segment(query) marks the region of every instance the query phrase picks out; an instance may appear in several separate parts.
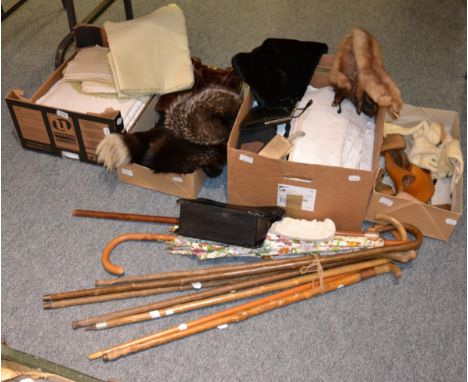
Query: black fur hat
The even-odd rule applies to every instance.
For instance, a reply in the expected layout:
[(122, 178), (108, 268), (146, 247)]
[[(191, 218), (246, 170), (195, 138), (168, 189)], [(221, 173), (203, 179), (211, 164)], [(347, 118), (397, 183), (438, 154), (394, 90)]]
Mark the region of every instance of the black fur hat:
[(250, 86), (255, 98), (261, 107), (285, 107), (291, 110), (295, 105), (302, 98), (322, 55), (328, 52), (328, 47), (325, 43), (276, 38), (268, 38), (258, 47), (254, 49), (249, 53), (238, 53), (232, 59), (232, 66), (242, 79)]

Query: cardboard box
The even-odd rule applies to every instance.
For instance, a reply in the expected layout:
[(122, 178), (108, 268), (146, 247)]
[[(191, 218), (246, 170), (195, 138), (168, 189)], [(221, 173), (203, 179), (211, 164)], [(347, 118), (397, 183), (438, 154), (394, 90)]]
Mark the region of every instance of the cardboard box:
[[(378, 169), (379, 153), (383, 138), (384, 109), (379, 110), (375, 120), (374, 150), (371, 171), (349, 169), (329, 166), (306, 164), (267, 158), (249, 151), (238, 149), (237, 145), (239, 137), (239, 126), (243, 118), (247, 115), (252, 103), (252, 95), (249, 91), (243, 102), (232, 130), (228, 144), (228, 202), (234, 204), (258, 206), (265, 205), (277, 205), (285, 207), (288, 216), (307, 219), (320, 219), (331, 218), (340, 230), (360, 230), (365, 217), (370, 196)], [(319, 88), (329, 85), (327, 72), (333, 61), (333, 57), (329, 55), (324, 55), (311, 81), (312, 86)]]
[[(62, 72), (68, 61), (58, 67), (40, 88), (29, 98), (24, 97), (24, 92), (20, 89), (10, 90), (6, 96), (6, 101), (20, 141), (23, 148), (91, 163), (96, 163), (95, 150), (98, 143), (103, 139), (106, 134), (123, 131), (123, 122), (119, 110), (111, 110), (100, 114), (84, 113), (67, 110), (62, 110), (34, 103), (42, 96), (58, 81), (62, 78)], [(101, 28), (96, 26), (89, 26), (85, 25), (77, 28), (75, 32), (75, 39), (77, 48), (95, 45), (107, 46), (107, 42)]]
[[(6, 102), (10, 111), (19, 139), (23, 148), (90, 163), (96, 163), (96, 147), (105, 136), (111, 133), (120, 133), (124, 131), (123, 121), (119, 110), (113, 110), (100, 114), (62, 110), (34, 103), (42, 96), (58, 81), (62, 78), (62, 71), (73, 55), (66, 62), (56, 69), (41, 87), (29, 98), (23, 97), (23, 91), (18, 89), (12, 90), (6, 95)], [(157, 191), (187, 198), (196, 198), (206, 178), (203, 171), (197, 171), (192, 174), (155, 174), (150, 169), (130, 163), (117, 169), (118, 176), (121, 181)], [(108, 46), (107, 40), (104, 29), (98, 26), (90, 25), (78, 25), (74, 31), (77, 49), (95, 45)], [(132, 125), (126, 129), (130, 132), (143, 131), (153, 128), (158, 116), (154, 109), (158, 96), (152, 96)]]
[[(398, 196), (393, 196), (381, 193), (373, 190), (370, 200), (368, 209), (365, 220), (374, 221), (376, 213), (385, 213), (403, 222), (412, 224), (418, 227), (425, 236), (447, 241), (453, 232), (462, 214), (462, 203), (463, 179), (461, 179), (454, 189), (451, 200), (451, 210), (442, 209), (419, 201), (414, 198), (410, 195), (404, 193)], [(443, 110), (428, 108), (419, 108), (409, 105), (405, 105), (402, 111), (401, 117), (415, 108), (421, 110), (428, 121), (438, 123), (443, 125), (448, 133), (458, 140), (460, 136), (460, 126), (458, 113), (454, 111)]]
[[(207, 177), (203, 170), (199, 169), (190, 174), (162, 173), (155, 173), (149, 168), (133, 163), (121, 165), (117, 168), (117, 173), (119, 180), (127, 183), (165, 193), (186, 198), (193, 199), (197, 197)], [(138, 120), (131, 129), (132, 133), (143, 131), (153, 128), (156, 121), (159, 116), (154, 109), (157, 99), (155, 98), (143, 112)]]

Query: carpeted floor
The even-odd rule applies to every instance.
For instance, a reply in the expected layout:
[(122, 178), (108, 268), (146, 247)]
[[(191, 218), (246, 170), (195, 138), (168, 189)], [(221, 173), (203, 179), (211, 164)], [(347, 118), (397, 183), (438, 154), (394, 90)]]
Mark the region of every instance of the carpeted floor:
[[(460, 381), (466, 380), (466, 207), (453, 235), (448, 242), (426, 239), (415, 262), (402, 267), (403, 275), (399, 281), (388, 275), (257, 317), (224, 330), (215, 330), (130, 356), (115, 362), (88, 361), (86, 355), (102, 348), (150, 333), (215, 310), (211, 309), (101, 332), (73, 331), (70, 324), (73, 320), (158, 299), (145, 298), (48, 311), (42, 310), (42, 294), (92, 287), (95, 280), (109, 277), (100, 264), (100, 251), (110, 239), (124, 232), (164, 232), (164, 227), (149, 224), (72, 218), (72, 209), (81, 208), (177, 216), (176, 198), (122, 183), (100, 167), (25, 150), (20, 146), (6, 105), (2, 100), (2, 188), (1, 321), (2, 337), (10, 346), (105, 380), (136, 381)], [(257, 47), (267, 36), (326, 42), (333, 53), (342, 37), (353, 27), (365, 27), (381, 42), (386, 68), (401, 88), (405, 101), (410, 104), (458, 111), (461, 119), (462, 147), (466, 147), (466, 8), (462, 1), (301, 1), (274, 1), (182, 0), (177, 3), (185, 12), (191, 54), (212, 65), (227, 66), (234, 54)], [(2, 99), (9, 88), (22, 88), (29, 97), (53, 71), (55, 51), (69, 25), (60, 1), (30, 0), (2, 24)], [(126, 266), (127, 275), (199, 267), (196, 261), (187, 257), (166, 255), (163, 245), (151, 243), (130, 243), (119, 246), (113, 256)], [(200, 196), (222, 201), (226, 199), (226, 173), (207, 182)], [(135, 17), (149, 13), (168, 2), (133, 0)], [(97, 22), (124, 20), (123, 3), (117, 0)], [(77, 19), (83, 19), (97, 4), (94, 0), (77, 0)]]

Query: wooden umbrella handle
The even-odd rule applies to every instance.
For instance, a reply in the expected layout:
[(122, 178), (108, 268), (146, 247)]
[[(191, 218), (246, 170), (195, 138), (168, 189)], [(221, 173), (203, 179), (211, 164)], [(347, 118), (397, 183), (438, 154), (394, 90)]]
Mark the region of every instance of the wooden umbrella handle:
[(161, 234), (147, 233), (127, 233), (118, 236), (113, 239), (107, 244), (102, 253), (101, 262), (105, 270), (112, 274), (120, 276), (124, 274), (124, 268), (115, 264), (111, 262), (110, 257), (111, 252), (116, 246), (125, 241), (172, 241), (177, 237), (174, 235)]

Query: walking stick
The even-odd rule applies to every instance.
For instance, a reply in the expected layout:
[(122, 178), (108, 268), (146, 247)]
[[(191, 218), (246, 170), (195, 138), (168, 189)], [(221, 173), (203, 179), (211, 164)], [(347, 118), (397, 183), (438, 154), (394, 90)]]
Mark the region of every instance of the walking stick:
[(86, 330), (94, 330), (107, 329), (133, 323), (152, 320), (158, 318), (202, 308), (225, 303), (285, 289), (319, 280), (321, 277), (326, 278), (340, 276), (347, 273), (355, 272), (389, 263), (390, 259), (378, 259), (365, 262), (351, 264), (346, 266), (338, 267), (323, 271), (321, 274), (315, 273), (296, 277), (270, 283), (246, 289), (232, 293), (232, 292), (177, 305), (172, 305), (163, 309), (147, 311), (143, 313), (129, 315), (122, 317), (99, 322), (87, 328)]
[(398, 278), (400, 269), (392, 264), (386, 264), (380, 266), (342, 277), (325, 284), (323, 289), (314, 285), (306, 284), (259, 299), (216, 313), (203, 317), (199, 319), (176, 326), (160, 332), (118, 345), (112, 348), (108, 348), (89, 355), (88, 359), (95, 359), (103, 357), (106, 360), (114, 360), (123, 356), (179, 339), (190, 335), (199, 333), (219, 326), (242, 321), (256, 315), (306, 299), (322, 293), (326, 293), (377, 275), (393, 271)]

